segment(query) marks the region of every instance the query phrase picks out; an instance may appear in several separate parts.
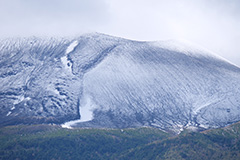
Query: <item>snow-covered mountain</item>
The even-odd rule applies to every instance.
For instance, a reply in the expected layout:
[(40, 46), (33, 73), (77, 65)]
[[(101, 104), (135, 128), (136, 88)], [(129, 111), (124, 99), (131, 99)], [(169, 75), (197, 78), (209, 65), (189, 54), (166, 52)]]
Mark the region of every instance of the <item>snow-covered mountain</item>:
[[(76, 127), (119, 128), (145, 126), (152, 126), (167, 130), (180, 130), (185, 127), (196, 127), (211, 128), (223, 126), (240, 120), (240, 68), (218, 57), (207, 51), (191, 45), (175, 41), (155, 42), (138, 42), (96, 33), (83, 35), (77, 38), (56, 39), (44, 38), (18, 38), (1, 40), (0, 45), (0, 125), (27, 123), (63, 123), (67, 126), (71, 125)], [(79, 119), (78, 121), (70, 121)]]

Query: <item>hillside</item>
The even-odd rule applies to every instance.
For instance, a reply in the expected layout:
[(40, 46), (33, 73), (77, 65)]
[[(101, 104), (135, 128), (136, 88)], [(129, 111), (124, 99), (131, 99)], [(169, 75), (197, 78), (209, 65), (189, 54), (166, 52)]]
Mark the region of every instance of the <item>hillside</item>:
[(75, 129), (71, 130), (67, 129), (64, 129), (59, 126), (40, 125), (36, 125), (24, 126), (20, 125), (16, 126), (5, 127), (0, 129), (0, 159), (4, 160), (7, 159), (38, 159), (38, 160), (43, 159), (73, 159), (112, 159), (119, 156), (119, 154), (128, 150), (144, 144), (147, 144), (156, 140), (168, 137), (169, 135), (157, 129), (151, 128), (127, 129)]
[(240, 120), (240, 68), (205, 50), (191, 45), (175, 41), (153, 42), (145, 42), (133, 41), (97, 33), (93, 33), (74, 38), (37, 38), (39, 37), (5, 39), (0, 41), (0, 126), (19, 124), (61, 124), (65, 127), (117, 128), (141, 127), (146, 126), (155, 127), (167, 131), (179, 132), (186, 128), (204, 129), (222, 127)]
[(208, 130), (203, 132), (190, 132), (186, 130), (179, 135), (175, 135), (168, 133), (166, 133), (154, 128), (119, 129), (64, 129), (58, 126), (42, 125), (34, 125), (26, 126), (21, 125), (5, 127), (0, 129), (0, 159), (4, 160), (19, 159), (39, 159), (83, 159), (138, 159), (172, 159), (197, 159), (195, 160), (216, 159), (237, 160), (240, 156), (240, 123), (237, 123), (224, 128)]
[(235, 124), (224, 128), (218, 129), (214, 129), (202, 132), (191, 132), (183, 133), (173, 138), (169, 138), (154, 142), (134, 149), (123, 155), (120, 159), (157, 159), (182, 160), (186, 159), (193, 160), (191, 159), (200, 160), (204, 160), (208, 159), (217, 160), (221, 159), (222, 160), (238, 160), (240, 157), (240, 122)]

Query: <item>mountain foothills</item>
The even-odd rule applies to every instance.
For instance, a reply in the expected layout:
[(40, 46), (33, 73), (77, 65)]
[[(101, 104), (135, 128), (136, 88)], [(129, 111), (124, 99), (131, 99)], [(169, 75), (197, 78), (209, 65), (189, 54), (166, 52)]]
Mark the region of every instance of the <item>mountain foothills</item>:
[(0, 129), (0, 159), (13, 160), (19, 159), (24, 160), (35, 160), (55, 159), (62, 160), (66, 159), (73, 160), (79, 159), (84, 160), (94, 159), (95, 160), (124, 160), (128, 159), (133, 160), (164, 160), (204, 160), (208, 159), (215, 160), (239, 160), (240, 154), (240, 123), (237, 123), (224, 128), (208, 130), (203, 132), (190, 132), (186, 129), (180, 134), (176, 136), (162, 131), (158, 129), (146, 127), (145, 128), (111, 129), (66, 129), (56, 125), (22, 125), (2, 127)]
[[(143, 42), (133, 41), (97, 33), (86, 34), (76, 38), (22, 38), (2, 39), (0, 43), (0, 126), (19, 124), (39, 124), (46, 123), (63, 124), (68, 127), (113, 128), (123, 128), (149, 126), (159, 128), (166, 131), (181, 132), (184, 128), (203, 129), (222, 127), (240, 120), (240, 68), (209, 52), (198, 47), (177, 41)], [(135, 151), (127, 153), (141, 152), (141, 147)]]

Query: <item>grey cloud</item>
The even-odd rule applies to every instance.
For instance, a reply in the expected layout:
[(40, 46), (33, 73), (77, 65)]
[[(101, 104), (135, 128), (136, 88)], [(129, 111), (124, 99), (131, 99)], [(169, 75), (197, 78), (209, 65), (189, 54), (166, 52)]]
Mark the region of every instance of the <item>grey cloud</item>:
[(58, 0), (0, 0), (0, 36), (15, 36), (44, 35), (53, 36), (57, 35), (62, 36), (79, 34), (85, 32), (95, 31), (136, 40), (155, 40), (178, 39), (185, 39), (201, 45), (224, 57), (240, 66), (240, 13), (240, 0), (147, 0)]
[(64, 36), (70, 34), (74, 34), (86, 31), (98, 26), (108, 23), (108, 13), (107, 6), (104, 1), (92, 0), (38, 0), (34, 1), (30, 0), (6, 0), (0, 2), (0, 14), (1, 12), (0, 19), (2, 23), (0, 27), (1, 31), (0, 35), (5, 36), (18, 34), (19, 35), (42, 35), (56, 35), (61, 34)]
[(235, 44), (240, 44), (240, 20), (240, 0), (228, 0), (230, 1), (222, 0), (173, 0), (134, 0), (130, 1), (124, 0), (119, 1), (117, 0), (108, 0), (111, 5), (112, 14), (116, 17), (113, 21), (108, 29), (114, 34), (134, 39), (143, 40), (154, 40), (177, 39), (185, 39), (203, 46), (240, 66), (240, 46)]

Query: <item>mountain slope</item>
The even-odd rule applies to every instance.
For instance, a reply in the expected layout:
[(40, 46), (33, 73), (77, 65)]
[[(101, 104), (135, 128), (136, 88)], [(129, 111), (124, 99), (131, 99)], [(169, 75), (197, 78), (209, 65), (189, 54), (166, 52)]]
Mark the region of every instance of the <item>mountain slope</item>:
[(150, 126), (156, 127), (166, 130), (174, 130), (178, 131), (188, 127), (211, 128), (223, 126), (240, 120), (240, 100), (239, 96), (240, 90), (240, 68), (233, 65), (203, 50), (176, 42), (140, 42), (127, 40), (96, 33), (84, 35), (78, 38), (70, 39), (41, 39), (37, 38), (6, 40), (2, 41), (0, 47), (1, 61), (0, 59), (1, 77), (0, 98), (1, 102), (0, 121), (2, 125), (17, 123), (61, 123), (75, 119), (81, 119), (70, 124), (74, 127), (121, 128), (129, 127)]

